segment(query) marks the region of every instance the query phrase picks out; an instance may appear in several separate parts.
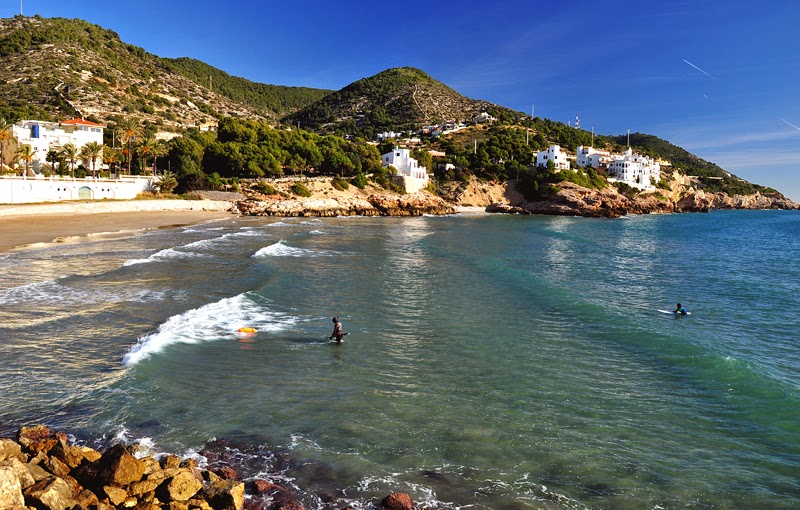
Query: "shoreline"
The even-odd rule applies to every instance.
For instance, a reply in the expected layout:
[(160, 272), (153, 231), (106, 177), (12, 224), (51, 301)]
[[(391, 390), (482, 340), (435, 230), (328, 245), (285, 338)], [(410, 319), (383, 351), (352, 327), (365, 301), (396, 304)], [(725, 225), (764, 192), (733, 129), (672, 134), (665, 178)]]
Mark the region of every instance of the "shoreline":
[(38, 248), (53, 244), (74, 243), (90, 240), (123, 238), (145, 230), (186, 226), (235, 216), (232, 202), (203, 200), (142, 200), (136, 201), (50, 203), (22, 205), (0, 205), (0, 253)]

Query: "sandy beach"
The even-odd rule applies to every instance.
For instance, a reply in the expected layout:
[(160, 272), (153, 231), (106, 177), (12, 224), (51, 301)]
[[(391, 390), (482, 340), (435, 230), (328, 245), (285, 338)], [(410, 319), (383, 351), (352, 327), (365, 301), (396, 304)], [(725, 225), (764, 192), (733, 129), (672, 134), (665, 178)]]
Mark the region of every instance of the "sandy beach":
[(147, 229), (175, 227), (201, 223), (217, 219), (231, 217), (231, 202), (204, 200), (149, 200), (143, 201), (80, 202), (0, 206), (0, 252), (37, 247), (49, 243), (79, 242), (92, 239), (122, 237)]

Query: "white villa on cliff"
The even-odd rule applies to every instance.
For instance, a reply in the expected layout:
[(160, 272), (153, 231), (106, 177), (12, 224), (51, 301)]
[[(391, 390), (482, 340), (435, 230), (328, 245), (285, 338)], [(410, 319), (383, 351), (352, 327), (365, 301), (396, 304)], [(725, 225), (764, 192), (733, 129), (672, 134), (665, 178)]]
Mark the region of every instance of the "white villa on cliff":
[(548, 149), (538, 152), (536, 158), (536, 166), (547, 167), (548, 161), (552, 161), (555, 165), (556, 171), (569, 169), (569, 163), (566, 152), (562, 152), (559, 145), (551, 145)]
[(78, 151), (86, 144), (93, 141), (103, 145), (103, 125), (81, 119), (76, 118), (59, 122), (52, 122), (33, 120), (24, 120), (12, 126), (12, 133), (20, 145), (30, 145), (33, 153), (32, 165), (34, 172), (38, 172), (41, 164), (45, 162), (49, 150), (59, 150), (68, 143), (72, 143)]
[(623, 154), (612, 154), (607, 151), (598, 150), (590, 146), (578, 146), (577, 151), (577, 164), (582, 167), (602, 168), (606, 169), (610, 182), (621, 182), (640, 189), (647, 190), (655, 189), (650, 180), (660, 181), (661, 164), (652, 158), (633, 153), (630, 147)]
[(660, 181), (660, 164), (652, 158), (633, 153), (630, 147), (621, 155), (615, 157), (614, 161), (608, 166), (608, 171), (610, 180), (618, 180), (637, 188), (650, 190), (654, 188), (650, 180)]
[(609, 151), (599, 150), (590, 146), (578, 146), (576, 151), (577, 157), (577, 164), (582, 167), (591, 167), (596, 169), (601, 167), (605, 168), (614, 160)]
[(412, 158), (408, 149), (395, 148), (390, 152), (382, 155), (382, 166), (387, 167), (391, 166), (395, 168), (397, 172), (393, 177), (396, 182), (404, 187), (405, 191), (409, 193), (413, 193), (426, 188), (429, 183), (429, 177), (425, 167), (420, 167), (417, 160)]

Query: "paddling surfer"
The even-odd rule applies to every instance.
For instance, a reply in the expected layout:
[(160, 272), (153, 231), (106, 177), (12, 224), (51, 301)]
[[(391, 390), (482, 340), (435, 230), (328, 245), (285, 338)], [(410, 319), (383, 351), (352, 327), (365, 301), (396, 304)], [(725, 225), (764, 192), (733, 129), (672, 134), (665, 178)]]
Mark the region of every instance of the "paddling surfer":
[(677, 303), (676, 308), (674, 311), (675, 314), (686, 315), (687, 315), (687, 311), (686, 310), (681, 304), (682, 303)]
[(341, 343), (342, 339), (345, 334), (343, 332), (343, 328), (342, 324), (337, 317), (333, 317), (332, 322), (334, 323), (334, 327), (332, 335), (328, 338), (332, 339), (336, 338), (335, 339), (337, 343)]

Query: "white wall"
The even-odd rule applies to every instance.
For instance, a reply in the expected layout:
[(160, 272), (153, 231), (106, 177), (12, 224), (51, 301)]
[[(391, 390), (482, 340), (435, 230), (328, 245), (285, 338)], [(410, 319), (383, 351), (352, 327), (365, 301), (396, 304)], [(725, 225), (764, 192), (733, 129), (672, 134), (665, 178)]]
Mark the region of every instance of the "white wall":
[(34, 178), (2, 176), (0, 180), (0, 204), (14, 204), (48, 202), (91, 199), (95, 200), (106, 199), (132, 199), (142, 192), (152, 188), (152, 178), (138, 177), (125, 177), (117, 180), (109, 179), (94, 179), (90, 178), (80, 179), (38, 176)]

